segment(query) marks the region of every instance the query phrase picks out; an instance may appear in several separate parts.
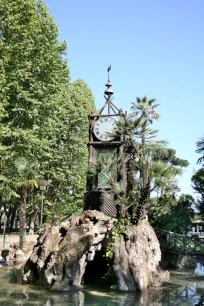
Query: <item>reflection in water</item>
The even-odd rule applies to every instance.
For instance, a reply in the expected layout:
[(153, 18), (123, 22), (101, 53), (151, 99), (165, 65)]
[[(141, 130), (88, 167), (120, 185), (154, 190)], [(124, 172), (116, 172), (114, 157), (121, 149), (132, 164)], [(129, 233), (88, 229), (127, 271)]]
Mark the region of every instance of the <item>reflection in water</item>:
[(51, 297), (44, 305), (45, 306), (54, 306), (54, 301)]
[(160, 306), (167, 305), (169, 306), (184, 305), (192, 306), (197, 305), (204, 305), (204, 301), (202, 304), (201, 296), (204, 292), (204, 278), (201, 277), (197, 278), (192, 273), (182, 272), (171, 272), (171, 280), (161, 288), (157, 289), (152, 289), (142, 294), (136, 293), (121, 293), (90, 286), (85, 287), (83, 291), (59, 292), (54, 292), (45, 290), (41, 287), (24, 285), (16, 285), (9, 283), (9, 272), (7, 267), (2, 267), (0, 275), (0, 305), (3, 306), (19, 305), (26, 306), (66, 306), (70, 305), (77, 306), (86, 306), (90, 305), (99, 306)]
[(204, 265), (200, 264), (202, 263), (197, 263), (196, 266), (194, 273), (196, 276), (204, 276)]
[(196, 283), (194, 283), (188, 286), (182, 286), (176, 289), (169, 292), (169, 291), (164, 294), (162, 298), (162, 302), (167, 305), (194, 305), (195, 302), (198, 302), (201, 297), (201, 296), (197, 290), (196, 285)]

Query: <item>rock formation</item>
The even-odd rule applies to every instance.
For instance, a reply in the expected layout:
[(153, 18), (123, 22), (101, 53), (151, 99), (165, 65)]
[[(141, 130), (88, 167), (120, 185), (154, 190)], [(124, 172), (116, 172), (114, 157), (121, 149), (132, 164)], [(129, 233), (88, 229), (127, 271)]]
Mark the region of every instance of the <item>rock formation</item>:
[[(74, 287), (80, 289), (88, 261), (94, 261), (96, 252), (101, 252), (111, 241), (112, 234), (117, 225), (117, 219), (109, 217), (98, 211), (88, 210), (79, 216), (73, 215), (65, 219), (59, 224), (45, 225), (39, 234), (39, 237), (31, 255), (26, 263), (24, 270), (24, 282), (31, 283), (37, 283), (51, 290), (68, 291)], [(112, 246), (113, 256), (113, 269), (116, 283), (113, 288), (123, 291), (145, 290), (149, 286), (159, 286), (163, 279), (169, 274), (160, 271), (159, 266), (161, 255), (159, 243), (153, 229), (145, 219), (139, 225), (129, 225), (125, 233), (120, 235), (119, 239), (113, 242)]]
[(129, 225), (127, 232), (123, 235), (121, 235), (119, 240), (115, 242), (113, 246), (114, 256), (114, 262), (113, 267), (115, 274), (117, 278), (117, 285), (114, 287), (122, 291), (131, 291), (138, 290), (142, 291), (151, 286), (155, 286), (157, 287), (161, 285), (162, 281), (169, 278), (168, 272), (161, 271), (159, 267), (159, 263), (161, 259), (161, 255), (160, 246), (157, 238), (153, 229), (147, 221), (143, 219), (139, 225)]
[(29, 242), (24, 241), (24, 246), (23, 251), (19, 248), (19, 244), (17, 243), (13, 243), (8, 250), (4, 250), (2, 251), (2, 255), (5, 259), (8, 266), (15, 266), (15, 268), (19, 267), (19, 268), (24, 266), (25, 262), (27, 261), (31, 254), (34, 246), (36, 244), (33, 241)]

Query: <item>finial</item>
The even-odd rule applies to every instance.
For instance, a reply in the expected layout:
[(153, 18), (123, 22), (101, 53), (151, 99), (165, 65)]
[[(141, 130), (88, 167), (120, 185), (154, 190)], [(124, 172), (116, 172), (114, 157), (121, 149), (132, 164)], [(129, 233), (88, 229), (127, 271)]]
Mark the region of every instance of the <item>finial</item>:
[(111, 70), (111, 65), (109, 65), (107, 70), (108, 74), (108, 83), (110, 83), (109, 71)]
[(108, 81), (105, 86), (107, 87), (107, 88), (104, 93), (108, 96), (108, 100), (110, 98), (113, 93), (112, 89), (109, 88), (113, 85), (110, 83), (110, 74), (109, 73), (111, 69), (111, 65), (109, 65), (107, 70), (108, 74)]

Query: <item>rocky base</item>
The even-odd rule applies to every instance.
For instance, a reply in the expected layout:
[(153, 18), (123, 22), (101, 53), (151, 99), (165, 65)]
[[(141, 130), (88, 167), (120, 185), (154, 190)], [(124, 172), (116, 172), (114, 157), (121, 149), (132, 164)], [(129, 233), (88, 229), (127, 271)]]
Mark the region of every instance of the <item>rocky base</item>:
[[(82, 281), (88, 262), (94, 260), (96, 252), (100, 252), (102, 248), (106, 247), (117, 224), (117, 220), (107, 216), (100, 212), (92, 210), (87, 210), (80, 216), (72, 216), (63, 220), (60, 224), (54, 225), (46, 225), (41, 232), (31, 255), (26, 263), (24, 270), (24, 282), (40, 284), (51, 290), (68, 291), (74, 287), (81, 288)], [(121, 291), (133, 291), (138, 290), (143, 291), (149, 286), (159, 286), (163, 280), (168, 278), (168, 272), (162, 272), (159, 268), (159, 262), (161, 259), (161, 255), (159, 243), (153, 229), (145, 219), (138, 225), (129, 225), (126, 232), (114, 243), (112, 248), (113, 254), (113, 269), (115, 276), (116, 284), (112, 287)]]
[(5, 259), (8, 266), (22, 267), (28, 259), (29, 258), (31, 254), (35, 243), (33, 242), (28, 242), (24, 241), (24, 246), (23, 251), (19, 249), (19, 244), (13, 243), (8, 250), (4, 250), (3, 253), (4, 253), (3, 256)]
[(166, 271), (162, 271), (159, 267), (159, 263), (161, 259), (161, 255), (160, 246), (157, 238), (153, 229), (150, 225), (147, 220), (143, 220), (138, 226), (130, 225), (125, 235), (121, 236), (119, 241), (115, 243), (113, 248), (114, 252), (114, 263), (113, 267), (117, 278), (117, 283), (116, 288), (122, 291), (133, 291), (138, 290), (142, 291), (151, 286), (156, 287), (160, 286), (163, 281), (169, 279), (169, 273)]

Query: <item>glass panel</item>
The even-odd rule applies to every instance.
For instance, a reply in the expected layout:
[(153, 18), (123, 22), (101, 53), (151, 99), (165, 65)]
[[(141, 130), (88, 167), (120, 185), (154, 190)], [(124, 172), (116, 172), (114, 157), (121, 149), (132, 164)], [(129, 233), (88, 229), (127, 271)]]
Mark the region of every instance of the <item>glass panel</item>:
[(113, 163), (111, 167), (109, 167), (110, 164), (117, 152), (117, 149), (113, 148), (108, 148), (106, 149), (101, 149), (97, 150), (97, 159), (101, 159), (104, 160), (104, 165), (108, 164), (108, 168), (104, 169), (104, 173), (99, 173), (98, 176), (98, 182), (97, 187), (104, 188), (109, 188), (111, 187), (110, 182), (110, 178), (116, 181), (117, 181), (117, 175), (118, 177), (117, 168), (117, 162)]

